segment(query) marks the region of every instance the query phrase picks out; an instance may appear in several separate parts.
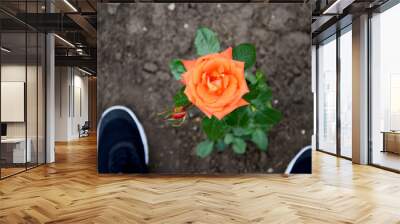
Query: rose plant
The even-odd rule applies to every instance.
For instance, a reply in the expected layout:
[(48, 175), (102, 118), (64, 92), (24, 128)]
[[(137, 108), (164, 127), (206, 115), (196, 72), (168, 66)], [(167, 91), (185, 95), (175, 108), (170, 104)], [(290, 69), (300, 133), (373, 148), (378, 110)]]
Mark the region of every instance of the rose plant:
[(201, 126), (206, 135), (207, 139), (199, 143), (196, 148), (197, 155), (203, 158), (209, 155), (214, 149), (223, 150), (230, 145), (235, 153), (242, 154), (246, 152), (247, 143), (252, 142), (262, 151), (266, 151), (268, 147), (268, 132), (280, 121), (282, 116), (280, 112), (271, 106), (272, 93), (262, 72), (257, 70), (253, 73), (253, 67), (256, 61), (256, 52), (254, 44), (244, 43), (227, 49), (221, 52), (220, 43), (216, 34), (211, 30), (205, 27), (197, 29), (194, 43), (198, 58), (193, 60), (182, 60), (178, 59), (172, 60), (169, 66), (174, 78), (181, 81), (183, 86), (174, 97), (174, 108), (162, 114), (175, 126), (179, 126), (186, 120), (188, 107), (194, 106), (206, 115), (202, 118)]

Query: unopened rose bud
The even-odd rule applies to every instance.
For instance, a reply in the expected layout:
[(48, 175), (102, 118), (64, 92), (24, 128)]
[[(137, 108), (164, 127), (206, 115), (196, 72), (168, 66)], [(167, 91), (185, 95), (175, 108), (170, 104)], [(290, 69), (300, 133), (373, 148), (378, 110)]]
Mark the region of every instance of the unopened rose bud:
[(175, 113), (185, 112), (184, 111), (184, 107), (180, 106), (179, 107), (175, 107), (173, 111)]
[(174, 119), (181, 119), (185, 117), (186, 116), (186, 112), (184, 111), (182, 112), (174, 113), (170, 116)]

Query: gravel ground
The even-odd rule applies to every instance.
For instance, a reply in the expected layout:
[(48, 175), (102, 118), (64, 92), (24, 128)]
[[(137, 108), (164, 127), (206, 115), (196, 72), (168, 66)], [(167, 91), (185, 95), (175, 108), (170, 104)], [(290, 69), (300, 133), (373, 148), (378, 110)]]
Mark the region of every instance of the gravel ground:
[[(150, 172), (181, 174), (198, 173), (203, 174), (226, 173), (282, 173), (291, 158), (304, 146), (310, 144), (313, 127), (313, 99), (311, 91), (311, 38), (310, 34), (311, 12), (309, 5), (303, 4), (232, 3), (228, 4), (170, 3), (104, 4), (99, 4), (98, 23), (98, 109), (99, 116), (108, 106), (120, 104), (132, 108), (140, 118), (148, 135), (150, 150)], [(195, 155), (195, 145), (205, 138), (199, 124), (201, 114), (197, 111), (190, 111), (191, 120), (179, 128), (169, 127), (157, 114), (172, 105), (172, 98), (181, 85), (169, 73), (168, 62), (174, 58), (190, 59), (196, 55), (193, 43), (195, 31), (199, 26), (206, 26), (217, 32), (223, 48), (245, 42), (255, 43), (257, 50), (257, 68), (265, 72), (274, 96), (274, 106), (283, 112), (284, 120), (272, 130), (269, 137), (270, 145), (266, 153), (261, 152), (250, 145), (245, 155), (234, 155), (230, 149), (220, 152), (216, 152), (202, 160)]]

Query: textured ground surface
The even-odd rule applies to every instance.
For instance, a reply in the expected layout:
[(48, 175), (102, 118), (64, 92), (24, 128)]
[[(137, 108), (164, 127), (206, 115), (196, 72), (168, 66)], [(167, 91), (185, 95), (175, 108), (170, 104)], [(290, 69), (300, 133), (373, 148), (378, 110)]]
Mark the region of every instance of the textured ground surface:
[[(148, 4), (99, 4), (98, 23), (98, 112), (101, 113), (107, 107), (118, 104), (125, 105), (133, 109), (141, 119), (149, 138), (151, 171), (155, 172), (172, 173), (231, 173), (282, 172), (290, 160), (301, 147), (310, 144), (313, 125), (313, 109), (311, 87), (310, 19), (311, 13), (308, 5), (295, 4)], [(180, 83), (174, 81), (169, 73), (168, 64), (172, 58), (192, 58), (196, 55), (193, 43), (195, 30), (200, 26), (209, 27), (218, 33), (223, 48), (244, 42), (254, 43), (257, 48), (257, 68), (266, 72), (274, 97), (274, 105), (284, 113), (284, 120), (272, 130), (269, 137), (270, 145), (267, 153), (262, 153), (250, 146), (246, 154), (241, 156), (234, 155), (230, 150), (214, 153), (206, 159), (200, 159), (195, 155), (194, 146), (205, 137), (199, 126), (199, 113), (191, 112), (192, 120), (179, 129), (169, 127), (156, 115), (172, 104), (172, 96), (180, 87)]]

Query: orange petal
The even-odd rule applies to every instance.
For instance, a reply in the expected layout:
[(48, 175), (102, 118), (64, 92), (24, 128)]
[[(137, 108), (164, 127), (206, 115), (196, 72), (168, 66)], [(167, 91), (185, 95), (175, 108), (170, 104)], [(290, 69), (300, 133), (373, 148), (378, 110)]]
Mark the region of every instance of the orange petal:
[(186, 70), (187, 71), (188, 71), (194, 67), (195, 65), (196, 60), (182, 60), (182, 62)]
[(203, 68), (204, 64), (208, 61), (204, 61), (200, 63), (199, 63), (195, 66), (191, 72), (191, 79), (193, 82), (193, 83), (197, 85), (197, 84), (202, 82), (202, 76), (204, 72), (203, 73), (204, 69)]
[(193, 103), (194, 104), (196, 100), (195, 100), (193, 96), (192, 97), (191, 88), (188, 86), (187, 86), (184, 91), (185, 95), (188, 97), (189, 101)]
[(250, 104), (241, 98), (236, 104), (232, 104), (224, 108), (224, 110), (216, 112), (213, 113), (213, 114), (216, 118), (220, 120), (225, 116), (233, 111), (237, 108), (243, 106)]
[(233, 60), (234, 63), (236, 67), (237, 67), (244, 72), (244, 67), (245, 63), (241, 61), (239, 61)]
[(221, 60), (213, 59), (214, 60), (209, 60), (205, 62), (203, 67), (203, 71), (209, 74), (211, 74), (215, 71), (217, 71), (219, 65)]
[(198, 107), (198, 109), (204, 113), (207, 117), (211, 118), (212, 114), (203, 104), (199, 103), (196, 103), (198, 104), (194, 104)]
[(229, 84), (217, 101), (211, 106), (216, 107), (220, 107), (229, 103), (236, 98), (241, 97), (236, 94), (238, 89), (238, 82), (234, 77), (230, 77)]
[(246, 82), (245, 81), (241, 84), (240, 89), (241, 90), (239, 90), (242, 95), (242, 96), (249, 92), (250, 92)]
[(216, 112), (212, 114), (219, 120), (224, 119), (222, 118), (230, 112), (227, 113), (223, 111), (219, 112)]
[(228, 59), (232, 59), (232, 47), (227, 48), (225, 51), (224, 51), (219, 54), (221, 56)]
[(183, 85), (187, 85), (186, 84), (188, 81), (187, 82), (189, 74), (190, 73), (186, 72), (182, 74), (181, 77), (180, 81), (181, 81)]
[(209, 90), (202, 85), (197, 85), (196, 92), (197, 94), (203, 102), (208, 104), (210, 103), (214, 103), (218, 98), (218, 96), (214, 95), (208, 91)]
[(239, 101), (236, 105), (236, 107), (239, 107), (244, 106), (250, 104), (248, 102), (243, 99), (239, 100)]

